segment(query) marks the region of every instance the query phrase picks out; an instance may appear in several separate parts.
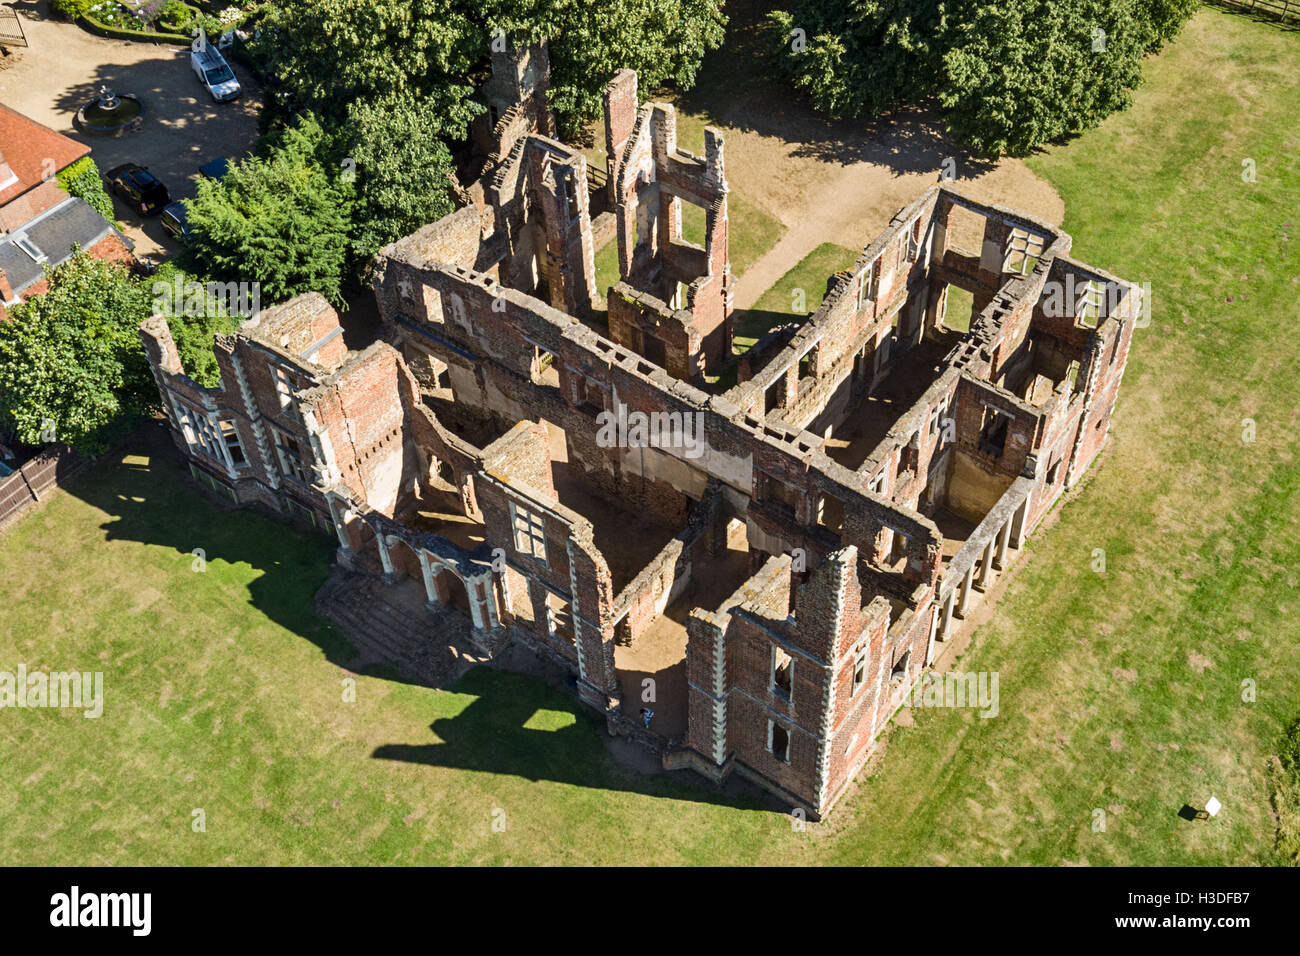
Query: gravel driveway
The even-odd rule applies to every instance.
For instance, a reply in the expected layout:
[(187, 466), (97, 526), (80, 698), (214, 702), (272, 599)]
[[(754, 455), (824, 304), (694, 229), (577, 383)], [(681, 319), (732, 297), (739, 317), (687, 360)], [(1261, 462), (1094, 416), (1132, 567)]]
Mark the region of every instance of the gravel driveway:
[[(166, 184), (173, 199), (194, 196), (194, 178), (200, 165), (219, 156), (240, 157), (248, 152), (257, 135), (257, 113), (261, 98), (258, 84), (241, 65), (231, 63), (245, 91), (235, 103), (215, 104), (190, 69), (187, 48), (101, 38), (53, 16), (47, 0), (12, 3), (18, 9), (29, 44), (18, 64), (0, 73), (0, 102), (92, 147), (92, 157), (102, 172), (127, 161), (146, 166)], [(144, 101), (147, 112), (143, 129), (119, 139), (86, 136), (73, 129), (74, 113), (106, 83), (116, 93), (132, 93)], [(136, 255), (172, 255), (178, 246), (162, 230), (156, 217), (141, 217), (115, 198), (116, 211), (127, 235), (136, 243)]]

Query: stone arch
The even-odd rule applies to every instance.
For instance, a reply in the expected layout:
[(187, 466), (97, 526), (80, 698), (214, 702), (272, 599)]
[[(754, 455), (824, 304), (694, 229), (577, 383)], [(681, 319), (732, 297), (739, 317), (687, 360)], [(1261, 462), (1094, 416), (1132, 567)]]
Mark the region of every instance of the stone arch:
[(462, 576), (452, 566), (436, 560), (431, 563), (430, 571), (436, 598), (440, 604), (456, 608), (467, 615), (471, 615), (470, 599), (467, 586)]

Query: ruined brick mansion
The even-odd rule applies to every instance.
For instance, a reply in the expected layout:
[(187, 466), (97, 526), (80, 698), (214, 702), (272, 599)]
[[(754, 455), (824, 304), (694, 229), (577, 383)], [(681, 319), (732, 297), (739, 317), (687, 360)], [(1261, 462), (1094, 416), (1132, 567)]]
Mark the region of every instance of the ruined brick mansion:
[[(898, 213), (848, 270), (830, 277), (817, 310), (778, 327), (733, 359), (733, 278), (728, 261), (728, 195), (722, 134), (707, 129), (702, 157), (679, 148), (673, 107), (639, 102), (634, 72), (617, 74), (605, 93), (606, 170), (555, 139), (546, 103), (546, 48), (497, 56), (480, 127), (481, 173), (457, 191), (462, 207), (378, 253), (374, 286), (383, 331), (367, 348), (349, 350), (333, 307), (313, 293), (265, 310), (215, 342), (222, 385), (203, 389), (186, 377), (164, 318), (149, 318), (140, 329), (176, 440), (197, 479), (235, 502), (261, 505), (336, 536), (341, 565), (426, 594), (431, 614), (466, 613), (485, 655), (517, 641), (570, 671), (580, 700), (605, 716), (610, 730), (655, 747), (667, 768), (690, 768), (716, 782), (736, 771), (814, 817), (825, 813), (852, 780), (910, 687), (945, 653), (958, 627), (1055, 501), (1080, 479), (1104, 443), (1142, 301), (1139, 288), (1070, 258), (1071, 238), (1056, 228), (937, 183)], [(594, 253), (615, 242), (619, 282), (599, 290)], [(704, 221), (702, 245), (684, 238), (684, 207)], [(964, 307), (949, 308), (950, 290), (963, 290)]]

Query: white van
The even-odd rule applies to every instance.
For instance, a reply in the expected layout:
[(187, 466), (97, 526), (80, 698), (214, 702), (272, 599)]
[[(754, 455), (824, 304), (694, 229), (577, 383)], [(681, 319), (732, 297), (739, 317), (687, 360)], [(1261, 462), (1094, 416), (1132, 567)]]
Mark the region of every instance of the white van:
[(194, 72), (216, 102), (224, 102), (232, 100), (239, 96), (242, 91), (239, 83), (232, 70), (218, 49), (208, 41), (201, 30), (191, 45), (191, 62)]

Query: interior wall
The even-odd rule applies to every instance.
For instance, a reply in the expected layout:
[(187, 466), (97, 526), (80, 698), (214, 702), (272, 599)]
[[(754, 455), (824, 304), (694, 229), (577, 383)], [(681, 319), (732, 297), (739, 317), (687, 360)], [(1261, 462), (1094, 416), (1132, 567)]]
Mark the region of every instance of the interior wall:
[(948, 479), (945, 506), (953, 513), (977, 525), (996, 504), (1014, 481), (1014, 476), (997, 472), (989, 472), (975, 459), (960, 448), (953, 448), (951, 456), (952, 464)]

